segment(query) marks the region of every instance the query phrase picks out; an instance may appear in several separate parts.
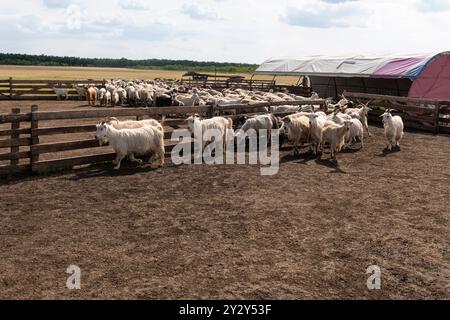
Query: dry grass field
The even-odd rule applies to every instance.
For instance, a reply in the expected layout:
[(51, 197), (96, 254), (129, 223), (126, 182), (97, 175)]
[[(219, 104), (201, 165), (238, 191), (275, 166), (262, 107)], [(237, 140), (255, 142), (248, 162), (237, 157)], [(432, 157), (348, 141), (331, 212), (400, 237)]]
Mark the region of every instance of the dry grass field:
[[(122, 68), (100, 68), (78, 67), (57, 67), (35, 66), (16, 66), (0, 65), (0, 79), (7, 79), (11, 77), (15, 79), (22, 79), (37, 80), (41, 79), (50, 80), (81, 80), (92, 79), (96, 80), (111, 79), (124, 79), (128, 80), (161, 78), (168, 79), (181, 79), (185, 72), (181, 71), (153, 70), (146, 70)], [(296, 84), (298, 77), (277, 77), (277, 83), (284, 84)], [(266, 76), (255, 76), (254, 79), (265, 80), (270, 80), (274, 77)], [(252, 74), (237, 74), (250, 78)]]

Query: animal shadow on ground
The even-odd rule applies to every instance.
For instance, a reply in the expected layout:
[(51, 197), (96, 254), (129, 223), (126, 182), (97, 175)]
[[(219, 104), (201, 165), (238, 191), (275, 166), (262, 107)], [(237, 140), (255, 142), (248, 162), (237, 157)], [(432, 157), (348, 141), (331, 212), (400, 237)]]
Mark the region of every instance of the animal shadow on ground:
[[(304, 153), (300, 153), (300, 155), (293, 155), (290, 153), (286, 155), (280, 159), (280, 163), (296, 163), (300, 164), (305, 165), (314, 160), (317, 165), (319, 165), (333, 169), (332, 173), (341, 173), (345, 174), (346, 173), (340, 166), (337, 160), (330, 159), (322, 159), (323, 155), (324, 154), (316, 156), (311, 152)], [(352, 152), (356, 152), (360, 150), (355, 150)]]
[(334, 170), (329, 173), (340, 173), (344, 174), (348, 173), (344, 171), (340, 166), (339, 162), (330, 158), (326, 159), (318, 158), (315, 160), (316, 164), (329, 168), (333, 169)]
[(161, 172), (160, 168), (151, 168), (150, 164), (145, 163), (144, 165), (140, 166), (130, 163), (123, 163), (119, 170), (114, 170), (110, 163), (104, 164), (92, 166), (88, 168), (79, 169), (70, 179), (76, 181), (84, 179), (96, 178), (101, 177), (110, 177), (131, 176), (144, 173), (151, 172)]
[(356, 148), (358, 149), (352, 148), (346, 148), (348, 149), (344, 149), (339, 153), (348, 154), (354, 154), (359, 152), (362, 151), (362, 148)]
[(400, 147), (396, 147), (391, 150), (391, 151), (386, 147), (382, 152), (382, 153), (377, 156), (380, 157), (386, 157), (392, 154), (393, 154), (397, 153), (401, 151), (401, 148)]

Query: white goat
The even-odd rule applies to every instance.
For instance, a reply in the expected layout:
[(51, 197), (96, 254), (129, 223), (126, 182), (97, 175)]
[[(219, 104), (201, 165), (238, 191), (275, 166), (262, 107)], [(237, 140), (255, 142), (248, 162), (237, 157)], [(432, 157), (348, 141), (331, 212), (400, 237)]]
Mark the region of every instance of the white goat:
[(253, 129), (259, 136), (260, 130), (266, 130), (266, 136), (269, 142), (271, 135), (271, 130), (275, 130), (279, 129), (281, 121), (276, 117), (272, 114), (268, 114), (264, 115), (260, 115), (253, 117), (249, 118), (244, 116), (243, 120), (246, 120), (242, 125), (238, 124), (238, 131), (235, 136), (241, 135), (249, 130)]
[(153, 162), (155, 159), (159, 159), (159, 163), (156, 167), (162, 166), (164, 163), (165, 150), (164, 145), (164, 135), (158, 128), (151, 126), (145, 126), (140, 128), (128, 129), (117, 129), (105, 122), (102, 122), (96, 126), (96, 137), (100, 145), (102, 145), (107, 141), (117, 154), (117, 156), (114, 162), (115, 166), (114, 169), (120, 169), (121, 162), (127, 155), (131, 161), (142, 164), (142, 160), (135, 158), (135, 155), (143, 155), (149, 153), (153, 153), (150, 162), (154, 169)]
[(64, 100), (68, 100), (69, 96), (68, 94), (69, 90), (65, 88), (54, 88), (56, 87), (52, 88), (54, 92), (57, 96), (57, 99), (60, 100), (61, 100), (63, 96), (66, 99)]
[(341, 150), (345, 143), (345, 137), (351, 126), (351, 121), (346, 121), (341, 125), (331, 123), (326, 125), (323, 131), (323, 144), (328, 143), (330, 144), (331, 156), (332, 159), (336, 159), (336, 153)]
[(346, 145), (345, 147), (348, 148), (352, 143), (357, 141), (357, 138), (361, 143), (361, 148), (364, 148), (364, 141), (363, 143), (364, 137), (364, 130), (363, 125), (359, 119), (357, 118), (355, 114), (354, 113), (354, 118), (350, 120), (351, 122), (350, 130), (346, 133), (345, 141)]
[(151, 119), (139, 120), (141, 121), (127, 120), (121, 121), (118, 119), (114, 117), (109, 117), (108, 121), (114, 128), (119, 129), (129, 129), (138, 128), (146, 126), (152, 126), (156, 127), (160, 131), (164, 132), (163, 126), (157, 120)]
[(369, 111), (373, 110), (368, 106), (370, 102), (366, 103), (368, 104), (363, 105), (362, 104), (360, 108), (348, 108), (344, 111), (346, 115), (347, 114), (350, 115), (353, 113), (357, 115), (357, 117), (361, 122), (366, 130), (367, 130), (369, 137), (371, 137), (371, 134), (369, 130), (368, 121), (368, 117)]
[(308, 143), (310, 135), (310, 129), (309, 120), (308, 116), (300, 114), (296, 114), (287, 116), (282, 119), (283, 124), (282, 129), (287, 135), (288, 140), (293, 143), (293, 155), (299, 154), (298, 146), (303, 143)]
[[(219, 130), (222, 136), (224, 148), (224, 152), (225, 152), (227, 140), (227, 130), (232, 130), (233, 125), (233, 121), (229, 118), (220, 117), (216, 117), (209, 119), (200, 119), (197, 115), (187, 118), (188, 130), (192, 133), (190, 134), (195, 134), (196, 131), (201, 130), (202, 134), (202, 152), (205, 148), (207, 141), (203, 138), (207, 130), (214, 129)], [(193, 136), (197, 139), (198, 137)]]
[(404, 135), (404, 124), (402, 118), (399, 116), (392, 116), (391, 110), (387, 109), (385, 113), (379, 117), (382, 117), (385, 131), (385, 135), (388, 142), (388, 147), (389, 151), (396, 147), (400, 147), (400, 141)]
[(318, 151), (322, 151), (323, 147), (322, 144), (323, 136), (323, 132), (327, 119), (327, 115), (323, 112), (318, 112), (316, 113), (312, 113), (309, 115), (310, 131), (310, 140), (311, 142), (314, 155), (316, 155)]
[(78, 98), (79, 100), (83, 100), (86, 96), (86, 91), (84, 86), (80, 84), (76, 85), (73, 86), (73, 87), (77, 92)]
[(106, 105), (110, 105), (111, 103), (112, 98), (111, 93), (110, 91), (106, 91), (104, 98), (105, 104)]
[(352, 119), (352, 117), (351, 116), (347, 114), (341, 113), (339, 109), (336, 109), (332, 114), (328, 115), (327, 119), (332, 122), (339, 125), (344, 123), (344, 122)]

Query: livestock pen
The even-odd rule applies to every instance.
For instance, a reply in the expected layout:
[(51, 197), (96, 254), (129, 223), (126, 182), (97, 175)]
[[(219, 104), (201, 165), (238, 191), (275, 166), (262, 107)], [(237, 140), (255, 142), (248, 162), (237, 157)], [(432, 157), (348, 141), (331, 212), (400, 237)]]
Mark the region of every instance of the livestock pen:
[[(0, 140), (0, 149), (10, 148), (9, 152), (0, 153), (0, 161), (9, 161), (10, 163), (0, 167), (0, 174), (6, 175), (26, 172), (35, 173), (42, 173), (82, 165), (91, 164), (113, 160), (116, 155), (106, 148), (98, 146), (98, 141), (93, 138), (95, 131), (95, 124), (100, 120), (110, 117), (132, 117), (136, 119), (142, 119), (149, 116), (160, 120), (162, 116), (177, 115), (182, 118), (172, 119), (168, 118), (164, 120), (166, 147), (166, 154), (170, 153), (175, 143), (170, 141), (173, 130), (185, 126), (185, 119), (190, 115), (197, 113), (209, 116), (229, 110), (233, 110), (238, 114), (266, 107), (284, 105), (298, 105), (305, 104), (305, 101), (278, 102), (262, 103), (250, 105), (208, 106), (154, 108), (124, 108), (56, 111), (40, 111), (37, 105), (31, 106), (30, 112), (23, 113), (20, 108), (13, 108), (10, 114), (0, 115), (0, 125), (10, 123), (10, 128), (0, 130), (0, 136), (9, 138)], [(66, 136), (81, 133), (91, 134), (91, 138), (86, 138), (78, 140), (67, 140)], [(52, 139), (50, 143), (43, 142), (44, 137), (55, 136), (62, 140), (56, 141)], [(324, 105), (324, 100), (308, 100), (307, 104)], [(78, 155), (74, 157), (63, 156), (66, 151), (78, 151)], [(71, 120), (71, 125), (57, 125), (58, 121)], [(42, 159), (42, 155), (52, 154), (54, 157)], [(229, 116), (233, 119), (237, 116)], [(84, 149), (89, 151), (83, 153)]]
[[(99, 146), (97, 141), (93, 137), (95, 130), (95, 125), (99, 120), (109, 117), (125, 117), (137, 119), (148, 117), (159, 119), (163, 116), (178, 115), (179, 118), (167, 119), (164, 124), (166, 128), (165, 135), (167, 156), (175, 144), (169, 140), (174, 129), (185, 128), (185, 118), (195, 113), (202, 113), (210, 116), (218, 112), (234, 110), (239, 114), (269, 106), (305, 104), (305, 101), (282, 102), (260, 103), (252, 105), (234, 105), (218, 107), (209, 106), (155, 108), (127, 108), (70, 110), (52, 111), (41, 111), (37, 105), (32, 105), (28, 112), (23, 112), (23, 108), (12, 108), (9, 114), (0, 114), (0, 136), (7, 138), (0, 140), (0, 171), (0, 175), (5, 175), (21, 173), (41, 173), (70, 168), (74, 166), (91, 164), (113, 160), (114, 156), (110, 149)], [(369, 117), (372, 123), (378, 123), (382, 120), (378, 116), (383, 113), (385, 108), (395, 108), (403, 117), (407, 127), (435, 133), (450, 133), (450, 101), (442, 101), (426, 99), (417, 99), (346, 92), (345, 96), (363, 101), (371, 100), (373, 109), (370, 113)], [(308, 104), (323, 105), (325, 100), (308, 101)], [(68, 125), (60, 125), (60, 121), (68, 121)], [(77, 134), (81, 134), (78, 140), (71, 138)]]
[[(137, 119), (180, 113), (180, 118), (166, 118), (166, 138), (175, 129), (185, 127), (184, 118), (195, 111), (210, 115), (216, 111), (212, 106), (175, 108), (111, 108), (89, 107), (78, 101), (45, 101), (31, 108), (29, 101), (2, 101), (0, 105), (1, 160), (3, 173), (24, 172), (24, 176), (0, 180), (1, 276), (1, 298), (53, 298), (222, 299), (319, 299), (323, 298), (412, 299), (448, 298), (448, 265), (450, 176), (448, 171), (450, 142), (448, 135), (434, 134), (434, 108), (425, 109), (429, 131), (407, 130), (400, 152), (384, 153), (385, 141), (382, 128), (375, 121), (371, 121), (372, 137), (366, 137), (364, 149), (351, 148), (338, 155), (338, 164), (313, 157), (303, 148), (300, 156), (292, 157), (290, 148), (281, 148), (279, 173), (270, 177), (261, 177), (258, 165), (167, 165), (157, 170), (126, 164), (119, 172), (98, 162), (110, 161), (114, 156), (110, 147), (99, 147), (94, 138), (95, 123), (107, 116)], [(66, 287), (66, 269), (72, 263), (82, 269), (82, 291), (69, 291)], [(368, 291), (366, 267), (376, 264), (382, 269), (382, 290)], [(372, 120), (386, 107), (396, 108), (402, 114), (410, 111), (408, 103), (389, 104), (390, 97), (376, 97)], [(446, 119), (445, 101), (439, 101), (439, 120)], [(56, 174), (30, 175), (78, 166), (84, 166)], [(371, 100), (375, 98), (346, 93), (351, 99)], [(239, 112), (248, 112), (249, 106), (226, 106)], [(439, 131), (444, 133), (446, 122), (439, 121)], [(172, 143), (166, 140), (168, 152)]]

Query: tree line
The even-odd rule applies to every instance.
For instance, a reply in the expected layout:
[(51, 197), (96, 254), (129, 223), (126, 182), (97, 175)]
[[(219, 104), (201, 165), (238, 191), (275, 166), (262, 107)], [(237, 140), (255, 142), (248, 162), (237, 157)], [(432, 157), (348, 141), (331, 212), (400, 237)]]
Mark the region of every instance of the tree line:
[(209, 72), (252, 72), (257, 69), (257, 65), (237, 63), (203, 62), (198, 61), (184, 60), (156, 59), (134, 60), (123, 58), (119, 59), (97, 58), (64, 57), (44, 55), (14, 54), (15, 53), (0, 53), (0, 65), (21, 65), (30, 66), (34, 65), (41, 66), (60, 66), (83, 67), (98, 67), (121, 68), (155, 69), (170, 70), (179, 70)]

